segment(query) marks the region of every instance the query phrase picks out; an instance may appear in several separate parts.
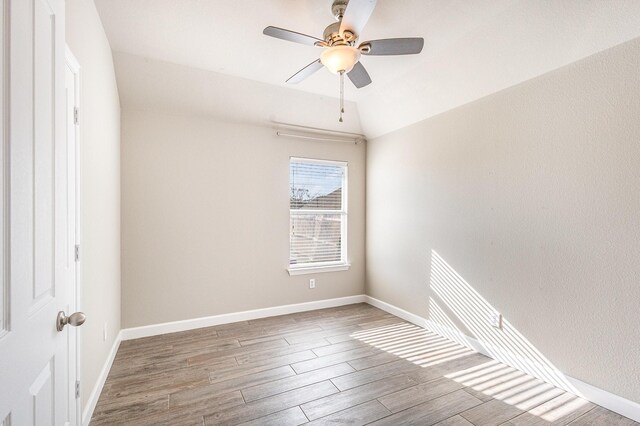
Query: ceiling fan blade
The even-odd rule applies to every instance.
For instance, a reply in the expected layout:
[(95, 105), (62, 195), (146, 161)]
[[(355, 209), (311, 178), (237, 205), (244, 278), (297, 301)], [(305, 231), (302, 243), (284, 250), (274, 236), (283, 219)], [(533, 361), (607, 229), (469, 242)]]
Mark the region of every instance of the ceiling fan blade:
[(377, 0), (349, 0), (340, 26), (340, 33), (342, 33), (346, 30), (351, 30), (355, 35), (359, 36), (370, 17), (375, 7)]
[(320, 59), (318, 59), (303, 68), (295, 74), (285, 81), (291, 84), (296, 84), (304, 80), (311, 75), (323, 67), (323, 65), (320, 61)]
[(321, 43), (322, 40), (311, 36), (288, 30), (272, 26), (268, 26), (263, 30), (263, 34), (273, 37), (289, 41), (307, 45), (314, 46), (316, 42), (320, 41)]
[(364, 67), (359, 61), (354, 66), (351, 71), (346, 74), (352, 82), (357, 88), (361, 88), (371, 83), (372, 81), (368, 73)]
[(422, 51), (424, 44), (424, 38), (395, 38), (393, 39), (385, 39), (368, 41), (361, 43), (360, 47), (368, 45), (371, 49), (367, 52), (366, 50), (361, 50), (362, 53), (366, 55), (400, 55), (417, 54)]

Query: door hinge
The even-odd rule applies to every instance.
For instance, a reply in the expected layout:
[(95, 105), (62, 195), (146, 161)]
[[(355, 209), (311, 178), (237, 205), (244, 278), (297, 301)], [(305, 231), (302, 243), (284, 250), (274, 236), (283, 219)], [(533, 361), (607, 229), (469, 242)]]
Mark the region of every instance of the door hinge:
[(81, 382), (77, 381), (75, 383), (75, 397), (77, 400), (80, 396), (80, 383)]
[(80, 245), (75, 245), (75, 261), (78, 262), (80, 258)]
[(79, 122), (79, 109), (78, 107), (74, 107), (74, 123), (76, 126)]

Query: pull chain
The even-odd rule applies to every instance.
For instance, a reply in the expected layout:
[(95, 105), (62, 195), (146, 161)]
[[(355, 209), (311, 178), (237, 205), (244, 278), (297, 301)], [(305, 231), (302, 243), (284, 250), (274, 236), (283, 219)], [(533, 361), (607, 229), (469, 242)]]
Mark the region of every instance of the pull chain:
[(340, 72), (340, 115), (339, 122), (343, 122), (344, 104), (344, 70)]

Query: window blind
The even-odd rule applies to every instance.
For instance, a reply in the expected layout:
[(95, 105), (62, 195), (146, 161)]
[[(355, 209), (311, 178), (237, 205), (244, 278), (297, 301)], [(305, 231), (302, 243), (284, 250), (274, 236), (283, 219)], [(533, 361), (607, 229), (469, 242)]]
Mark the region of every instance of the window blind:
[(319, 160), (292, 159), (290, 163), (290, 265), (303, 267), (342, 263), (346, 263), (345, 242), (346, 218), (347, 214), (344, 190), (346, 179), (346, 164), (327, 162)]

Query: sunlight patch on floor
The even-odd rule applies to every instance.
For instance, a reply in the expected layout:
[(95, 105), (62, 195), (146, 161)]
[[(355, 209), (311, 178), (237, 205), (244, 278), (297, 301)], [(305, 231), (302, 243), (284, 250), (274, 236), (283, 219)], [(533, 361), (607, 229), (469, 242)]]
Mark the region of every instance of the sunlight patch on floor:
[(513, 368), (492, 360), (492, 361), (467, 369), (446, 375), (444, 376), (485, 395), (504, 402), (525, 411), (529, 410), (549, 400), (566, 393), (565, 391), (526, 374)]
[(555, 422), (561, 419), (569, 416), (573, 413), (584, 410), (585, 407), (592, 405), (591, 403), (573, 394), (567, 392), (562, 395), (532, 409), (529, 413), (550, 422)]
[[(491, 398), (517, 408), (530, 415), (552, 422), (580, 413), (591, 403), (555, 386), (495, 360), (491, 360), (475, 366), (448, 373), (443, 372), (443, 377), (459, 383), (479, 398), (485, 400)], [(404, 322), (351, 333), (351, 337), (384, 351), (423, 367), (435, 366), (476, 353), (468, 348), (423, 328)]]
[(423, 367), (432, 366), (475, 353), (475, 352), (434, 333), (417, 326), (406, 323), (397, 324), (353, 333), (351, 337)]

